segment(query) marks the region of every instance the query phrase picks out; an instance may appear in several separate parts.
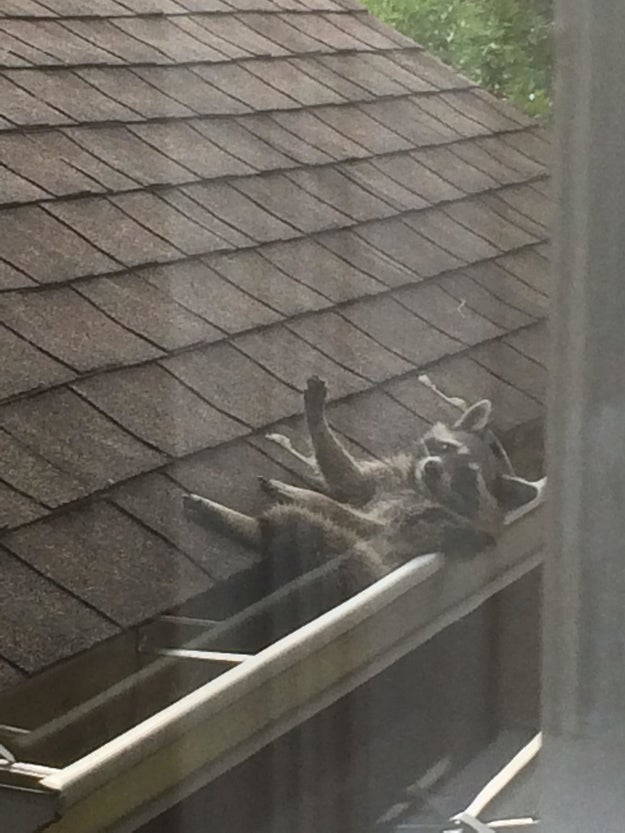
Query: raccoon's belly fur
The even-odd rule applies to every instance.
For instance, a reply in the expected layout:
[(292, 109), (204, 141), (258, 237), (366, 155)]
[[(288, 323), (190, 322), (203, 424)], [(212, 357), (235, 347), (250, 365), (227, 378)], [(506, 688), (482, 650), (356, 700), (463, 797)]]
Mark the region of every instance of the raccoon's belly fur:
[(387, 495), (393, 495), (404, 490), (410, 490), (414, 493), (419, 488), (415, 478), (415, 461), (422, 455), (405, 451), (396, 454), (384, 460), (372, 461), (361, 463), (361, 468), (367, 479), (375, 485), (374, 495), (366, 505), (367, 509), (374, 508), (379, 501), (384, 500)]
[(418, 555), (442, 551), (447, 553), (455, 551), (460, 555), (472, 555), (491, 542), (465, 521), (438, 504), (417, 497), (414, 492), (407, 491), (379, 500), (371, 509), (371, 515), (384, 522), (380, 531), (368, 538), (363, 538), (353, 531), (338, 525), (323, 515), (295, 505), (278, 505), (269, 509), (260, 519), (266, 568), (267, 591), (271, 591), (298, 576), (334, 560), (336, 565), (329, 567), (322, 591), (329, 606), (342, 601)]

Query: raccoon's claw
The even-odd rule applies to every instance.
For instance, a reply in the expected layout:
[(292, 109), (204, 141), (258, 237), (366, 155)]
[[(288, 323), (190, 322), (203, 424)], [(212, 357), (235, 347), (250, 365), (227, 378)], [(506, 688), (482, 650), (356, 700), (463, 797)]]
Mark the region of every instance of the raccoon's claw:
[(275, 500), (284, 500), (286, 497), (281, 490), (277, 481), (266, 478), (263, 476), (258, 476), (258, 482), (261, 489), (266, 495)]
[(184, 514), (189, 518), (193, 520), (199, 520), (202, 515), (202, 499), (200, 496), (193, 494), (186, 494), (182, 496), (182, 503)]
[(271, 481), (267, 478), (261, 475), (258, 475), (257, 479), (260, 489), (267, 494), (273, 496), (274, 492), (272, 486)]

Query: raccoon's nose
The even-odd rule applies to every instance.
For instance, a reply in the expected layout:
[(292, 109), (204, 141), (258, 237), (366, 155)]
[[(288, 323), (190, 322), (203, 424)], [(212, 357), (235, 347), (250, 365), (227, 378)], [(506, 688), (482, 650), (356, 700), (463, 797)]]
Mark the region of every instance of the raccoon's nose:
[(441, 476), (443, 469), (442, 462), (437, 458), (428, 458), (423, 465), (423, 472), (426, 478), (431, 481), (437, 479)]

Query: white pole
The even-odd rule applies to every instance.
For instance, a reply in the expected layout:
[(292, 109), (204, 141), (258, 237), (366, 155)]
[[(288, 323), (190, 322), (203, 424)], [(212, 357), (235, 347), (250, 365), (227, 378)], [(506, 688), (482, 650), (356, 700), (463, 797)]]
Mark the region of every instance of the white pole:
[(543, 824), (547, 833), (623, 833), (625, 824), (625, 0), (556, 0), (556, 36), (557, 52), (555, 161), (557, 210), (554, 257), (556, 284), (550, 313), (553, 341), (548, 460), (550, 529), (544, 600), (543, 750), (541, 771)]

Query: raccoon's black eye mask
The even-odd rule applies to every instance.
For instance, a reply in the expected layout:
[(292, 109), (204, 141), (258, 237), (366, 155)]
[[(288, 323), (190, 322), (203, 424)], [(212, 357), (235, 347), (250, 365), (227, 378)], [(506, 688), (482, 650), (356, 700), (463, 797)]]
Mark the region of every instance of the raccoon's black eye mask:
[(427, 452), (433, 456), (457, 451), (460, 447), (457, 443), (442, 440), (435, 438), (429, 438), (424, 442)]

